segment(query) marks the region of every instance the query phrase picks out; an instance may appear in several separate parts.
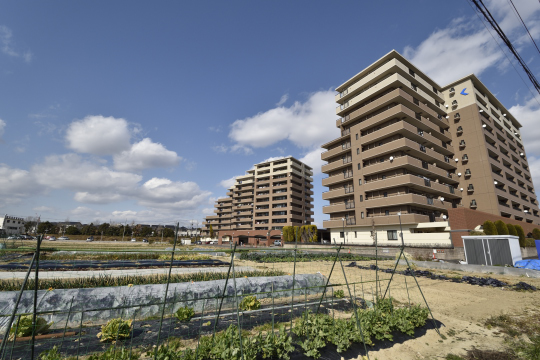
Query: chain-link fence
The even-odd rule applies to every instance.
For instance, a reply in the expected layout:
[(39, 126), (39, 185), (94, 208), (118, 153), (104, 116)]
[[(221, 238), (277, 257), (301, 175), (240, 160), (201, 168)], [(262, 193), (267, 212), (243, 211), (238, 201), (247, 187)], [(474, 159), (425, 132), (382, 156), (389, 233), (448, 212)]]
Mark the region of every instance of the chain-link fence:
[(304, 246), (300, 250), (294, 243), (274, 248), (241, 248), (232, 243), (228, 246), (185, 247), (176, 242), (171, 248), (133, 247), (128, 243), (109, 246), (82, 243), (61, 249), (50, 243), (41, 243), (41, 237), (33, 247), (27, 242), (7, 248), (0, 264), (0, 326), (3, 336), (0, 352), (0, 359), (154, 359), (189, 359), (330, 358), (340, 359), (344, 354), (369, 356), (370, 347), (397, 334), (415, 335), (415, 330), (429, 321), (436, 325), (406, 257), (399, 255), (408, 265), (400, 265), (376, 248), (371, 252), (357, 253), (357, 249), (344, 246)]

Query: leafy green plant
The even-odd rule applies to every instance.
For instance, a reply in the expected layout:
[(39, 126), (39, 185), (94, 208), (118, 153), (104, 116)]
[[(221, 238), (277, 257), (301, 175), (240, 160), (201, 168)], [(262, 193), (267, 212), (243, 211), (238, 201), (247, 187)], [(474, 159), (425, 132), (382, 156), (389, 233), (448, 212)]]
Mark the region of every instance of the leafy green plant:
[(535, 227), (532, 231), (532, 235), (533, 239), (538, 240), (540, 239), (540, 229), (536, 228)]
[[(14, 339), (16, 330), (16, 337), (26, 337), (32, 335), (32, 325), (33, 315), (25, 315), (20, 318), (18, 325), (15, 322), (12, 326), (10, 330), (10, 339)], [(35, 334), (38, 335), (46, 334), (52, 324), (47, 322), (44, 318), (40, 317), (36, 317), (36, 323)]]
[(132, 325), (132, 320), (124, 320), (119, 318), (109, 320), (104, 326), (103, 324), (101, 331), (97, 335), (101, 342), (111, 341), (115, 341), (121, 339), (129, 338), (131, 333)]
[(193, 308), (190, 308), (187, 306), (183, 307), (181, 307), (176, 311), (175, 315), (177, 319), (181, 322), (189, 322), (194, 315), (195, 313)]
[(246, 296), (241, 302), (239, 306), (240, 309), (244, 311), (255, 310), (260, 309), (261, 305), (260, 301), (254, 296)]
[(519, 241), (525, 243), (525, 233), (523, 229), (520, 225), (515, 225), (515, 227), (517, 234), (519, 237)]
[(114, 347), (110, 346), (105, 352), (90, 355), (86, 360), (136, 360), (140, 358), (140, 354), (133, 352), (128, 348), (123, 347), (119, 348)]
[(43, 352), (39, 354), (39, 360), (62, 360), (63, 358), (61, 354), (59, 352), (57, 346), (55, 346), (51, 349)]
[[(295, 350), (292, 344), (292, 337), (285, 332), (284, 326), (280, 326), (279, 331), (277, 335), (272, 332), (265, 338), (260, 340), (262, 356), (265, 359), (282, 359), (289, 360), (290, 358), (289, 353)], [(260, 338), (260, 332), (259, 335)]]
[(344, 291), (342, 290), (338, 290), (334, 291), (334, 297), (339, 298), (344, 298), (345, 296)]

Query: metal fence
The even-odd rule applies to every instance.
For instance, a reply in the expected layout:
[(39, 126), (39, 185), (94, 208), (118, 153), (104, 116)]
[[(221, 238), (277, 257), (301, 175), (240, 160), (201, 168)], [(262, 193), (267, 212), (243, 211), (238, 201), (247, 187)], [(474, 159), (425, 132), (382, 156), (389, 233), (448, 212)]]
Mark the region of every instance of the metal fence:
[(376, 246), (372, 254), (357, 254), (355, 248), (342, 245), (298, 247), (296, 243), (287, 243), (284, 248), (241, 248), (236, 245), (193, 248), (180, 245), (177, 240), (170, 249), (124, 249), (100, 247), (99, 243), (63, 248), (45, 246), (40, 236), (32, 248), (25, 242), (9, 244), (0, 257), (0, 329), (4, 336), (0, 348), (0, 359), (32, 359), (47, 355), (46, 359), (82, 358), (94, 353), (96, 360), (105, 353), (111, 355), (105, 359), (253, 359), (270, 356), (274, 358), (316, 358), (322, 356), (339, 359), (346, 351), (368, 357), (371, 345), (401, 333), (411, 336), (427, 321), (438, 328), (402, 248), (398, 258), (406, 260), (408, 266), (400, 266), (398, 274), (398, 262), (381, 254)]

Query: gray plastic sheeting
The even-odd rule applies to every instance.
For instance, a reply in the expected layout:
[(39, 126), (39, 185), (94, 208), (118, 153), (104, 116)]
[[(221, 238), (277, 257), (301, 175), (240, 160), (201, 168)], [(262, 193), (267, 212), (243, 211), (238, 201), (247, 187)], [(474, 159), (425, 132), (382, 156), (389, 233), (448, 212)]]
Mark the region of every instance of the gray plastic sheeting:
[[(125, 319), (135, 318), (142, 319), (161, 315), (161, 303), (164, 297), (166, 284), (95, 288), (42, 290), (38, 290), (38, 312), (54, 311), (63, 313), (38, 315), (53, 323), (53, 328), (61, 328), (65, 326), (72, 298), (73, 304), (69, 318), (68, 327), (78, 326), (81, 319), (81, 312), (84, 311), (83, 323), (88, 326), (102, 324), (111, 319), (121, 317)], [(215, 311), (218, 303), (216, 299), (222, 295), (226, 280), (214, 280), (205, 282), (183, 283), (170, 283), (168, 293), (165, 314), (170, 315), (180, 307), (187, 306), (194, 308), (196, 312), (200, 312), (205, 302), (205, 311)], [(270, 298), (273, 284), (274, 298), (285, 297), (291, 297), (293, 281), (291, 276), (278, 276), (274, 277), (262, 277), (236, 278), (236, 285), (238, 296), (253, 294), (259, 299)], [(327, 279), (320, 274), (300, 274), (295, 276), (295, 297), (299, 296), (322, 293)], [(0, 319), (0, 333), (5, 332), (9, 316), (12, 312), (19, 292), (15, 291), (0, 292), (0, 315), (5, 316)], [(32, 312), (33, 302), (33, 291), (25, 291), (18, 308), (17, 314)], [(232, 277), (228, 282), (226, 292), (226, 297), (223, 302), (223, 309), (231, 308), (234, 304), (234, 285)], [(202, 298), (211, 298), (203, 302)]]

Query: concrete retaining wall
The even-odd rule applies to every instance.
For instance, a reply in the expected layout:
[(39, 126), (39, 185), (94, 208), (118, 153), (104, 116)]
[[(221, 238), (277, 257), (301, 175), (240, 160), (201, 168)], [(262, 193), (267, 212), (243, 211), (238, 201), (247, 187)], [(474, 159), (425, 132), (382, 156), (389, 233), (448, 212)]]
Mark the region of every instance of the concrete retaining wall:
[[(40, 315), (48, 321), (54, 323), (53, 328), (61, 328), (65, 326), (72, 298), (73, 303), (67, 327), (78, 326), (81, 319), (81, 314), (84, 310), (83, 324), (88, 325), (102, 324), (111, 319), (120, 317), (141, 319), (160, 316), (162, 307), (158, 304), (163, 301), (166, 284), (96, 288), (45, 290), (38, 291), (38, 312), (53, 311), (64, 313)], [(190, 283), (173, 283), (169, 285), (165, 314), (169, 315), (175, 312), (179, 307), (188, 306), (194, 308), (196, 312), (201, 311), (204, 303), (207, 311), (216, 309), (216, 298), (222, 295), (226, 280), (215, 280), (211, 281)], [(273, 287), (275, 298), (292, 296), (292, 276), (237, 278), (236, 285), (238, 296), (253, 294), (260, 299), (271, 297), (271, 294), (262, 294), (271, 292)], [(295, 276), (295, 296), (322, 293), (327, 278), (319, 274), (300, 274)], [(0, 332), (5, 332), (9, 316), (13, 310), (18, 293), (17, 291), (0, 292), (0, 317)], [(17, 313), (31, 313), (33, 305), (33, 291), (24, 291)], [(225, 293), (228, 297), (223, 300), (224, 309), (231, 308), (234, 304), (234, 285), (233, 280), (229, 279)], [(129, 307), (125, 309), (117, 308), (124, 306)], [(201, 300), (205, 298), (211, 298), (211, 300)]]

